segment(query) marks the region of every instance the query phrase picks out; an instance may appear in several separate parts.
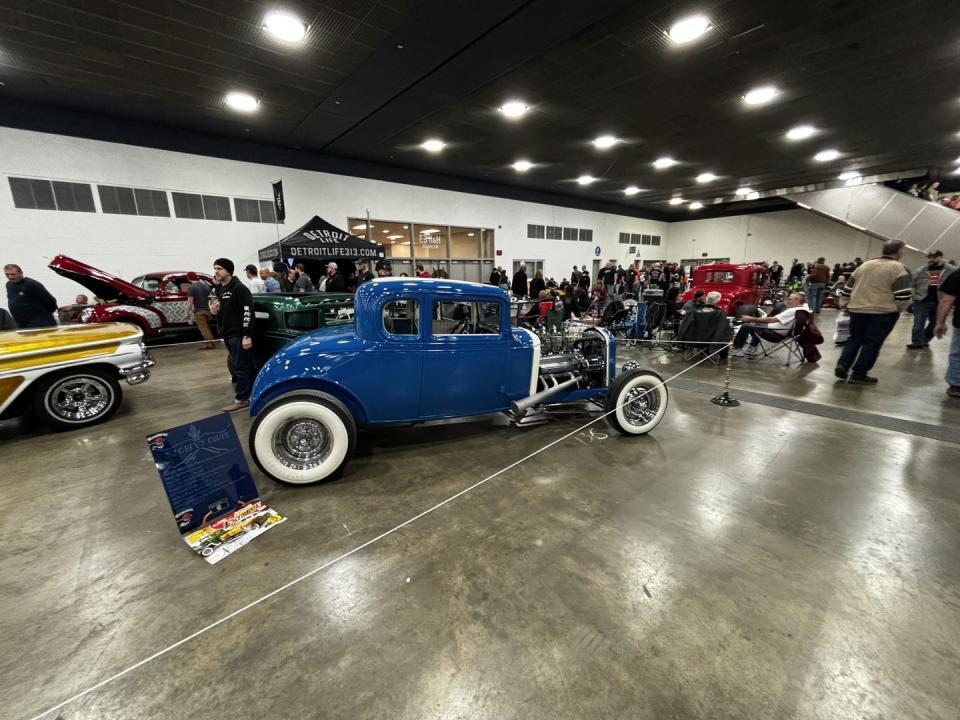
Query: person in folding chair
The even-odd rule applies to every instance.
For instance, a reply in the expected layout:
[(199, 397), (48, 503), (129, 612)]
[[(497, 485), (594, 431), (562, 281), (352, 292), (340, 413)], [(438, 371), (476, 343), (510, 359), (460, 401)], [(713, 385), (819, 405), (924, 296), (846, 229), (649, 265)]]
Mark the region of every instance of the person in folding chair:
[(699, 356), (710, 357), (715, 364), (719, 364), (722, 355), (715, 352), (719, 345), (729, 342), (730, 328), (728, 319), (724, 311), (714, 306), (721, 298), (720, 292), (712, 291), (706, 295), (705, 304), (697, 309), (687, 312), (680, 324), (676, 340), (683, 343), (684, 361), (690, 361)]
[[(803, 292), (796, 292), (789, 295), (786, 301), (786, 308), (778, 314), (764, 317), (744, 315), (741, 320), (745, 321), (738, 331), (733, 344), (735, 357), (769, 355), (771, 352), (763, 352), (761, 340), (779, 344), (791, 336), (799, 317), (804, 324), (810, 321), (811, 312)], [(750, 346), (745, 354), (744, 347), (749, 339)]]

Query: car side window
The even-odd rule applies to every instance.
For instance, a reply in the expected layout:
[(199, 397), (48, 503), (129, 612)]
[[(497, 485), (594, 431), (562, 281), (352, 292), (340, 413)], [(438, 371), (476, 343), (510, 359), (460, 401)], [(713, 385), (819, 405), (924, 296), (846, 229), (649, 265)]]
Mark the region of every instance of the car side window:
[(316, 310), (298, 310), (284, 313), (285, 324), (288, 329), (305, 331), (314, 330), (319, 327), (318, 314)]
[(500, 303), (494, 302), (489, 303), (470, 301), (440, 301), (434, 302), (431, 331), (433, 335), (477, 334), (490, 335), (498, 335), (500, 331), (500, 315), (501, 307)]
[(418, 335), (418, 321), (417, 323), (418, 302), (414, 300), (398, 300), (385, 303), (382, 314), (385, 333), (393, 335)]

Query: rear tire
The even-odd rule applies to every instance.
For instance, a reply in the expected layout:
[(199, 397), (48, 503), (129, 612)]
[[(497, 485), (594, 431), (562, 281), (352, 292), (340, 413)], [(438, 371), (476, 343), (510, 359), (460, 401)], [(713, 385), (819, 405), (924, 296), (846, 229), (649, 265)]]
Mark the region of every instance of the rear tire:
[(667, 389), (658, 373), (646, 370), (631, 370), (617, 376), (609, 388), (604, 407), (608, 424), (619, 433), (632, 436), (646, 434), (658, 424), (666, 412), (669, 398)]
[(35, 418), (52, 430), (65, 430), (85, 428), (108, 420), (118, 409), (122, 401), (122, 390), (117, 380), (109, 371), (99, 368), (78, 368), (48, 375), (34, 386), (32, 393), (32, 412)]
[(349, 459), (356, 442), (356, 426), (352, 416), (334, 403), (310, 395), (299, 395), (282, 399), (270, 405), (257, 416), (250, 430), (249, 445), (253, 459), (264, 474), (280, 483), (299, 486), (310, 485), (338, 478)]

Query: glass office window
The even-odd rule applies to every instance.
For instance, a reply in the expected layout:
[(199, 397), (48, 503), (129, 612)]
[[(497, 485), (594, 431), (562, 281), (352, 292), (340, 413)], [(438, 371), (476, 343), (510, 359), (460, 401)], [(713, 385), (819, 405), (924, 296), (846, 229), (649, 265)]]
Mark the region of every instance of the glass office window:
[(427, 259), (432, 258), (443, 258), (450, 257), (448, 250), (447, 236), (449, 228), (443, 225), (429, 224), (413, 224), (413, 246), (414, 257)]

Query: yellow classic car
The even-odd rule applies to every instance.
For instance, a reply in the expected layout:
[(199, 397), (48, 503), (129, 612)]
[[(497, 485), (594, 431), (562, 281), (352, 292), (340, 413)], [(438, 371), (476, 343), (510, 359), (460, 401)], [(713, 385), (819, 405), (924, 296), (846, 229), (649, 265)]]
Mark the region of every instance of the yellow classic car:
[(133, 385), (147, 381), (154, 362), (142, 343), (142, 330), (127, 324), (110, 323), (104, 324), (76, 325), (0, 332), (0, 419), (30, 413), (51, 429), (62, 430), (86, 427), (109, 419), (117, 410), (122, 400), (120, 378)]

